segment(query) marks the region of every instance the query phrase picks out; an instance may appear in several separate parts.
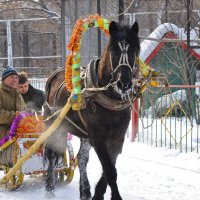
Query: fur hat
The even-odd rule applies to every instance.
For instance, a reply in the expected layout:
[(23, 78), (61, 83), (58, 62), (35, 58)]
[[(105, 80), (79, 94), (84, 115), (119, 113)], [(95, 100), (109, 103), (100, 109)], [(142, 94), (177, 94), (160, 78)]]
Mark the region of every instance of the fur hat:
[(18, 75), (17, 71), (11, 66), (8, 66), (8, 67), (4, 69), (2, 73), (2, 78), (1, 76), (2, 80), (2, 81), (7, 77), (11, 75)]

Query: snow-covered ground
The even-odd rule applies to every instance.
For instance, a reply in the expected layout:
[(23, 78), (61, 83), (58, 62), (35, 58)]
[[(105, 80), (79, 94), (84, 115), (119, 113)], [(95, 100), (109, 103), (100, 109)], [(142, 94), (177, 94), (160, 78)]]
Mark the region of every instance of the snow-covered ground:
[[(119, 157), (117, 162), (118, 176), (118, 181), (119, 189), (124, 200), (178, 200), (200, 200), (200, 155), (196, 153), (182, 153), (178, 150), (170, 150), (165, 148), (151, 147), (145, 144), (136, 142), (133, 143), (127, 138), (125, 142), (122, 154)], [(17, 191), (8, 191), (4, 188), (0, 188), (0, 200), (45, 200), (44, 183), (41, 176), (33, 177), (26, 175), (22, 185)], [(74, 179), (69, 185), (57, 186), (55, 193), (56, 195), (55, 200), (61, 200), (65, 199), (70, 200), (79, 200), (79, 174), (78, 169), (76, 169)], [(91, 150), (88, 168), (88, 172), (92, 190), (90, 191), (94, 192), (95, 184), (101, 173), (101, 167), (94, 151)], [(105, 196), (105, 200), (110, 199), (110, 189), (108, 188)], [(74, 137), (72, 141), (73, 145), (77, 144), (77, 139)], [(1, 171), (0, 174), (3, 178), (3, 174)]]

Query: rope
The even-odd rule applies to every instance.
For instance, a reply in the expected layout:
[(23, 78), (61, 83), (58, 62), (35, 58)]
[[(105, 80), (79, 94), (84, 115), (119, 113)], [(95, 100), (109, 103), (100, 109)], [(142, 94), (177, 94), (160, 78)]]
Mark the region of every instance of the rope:
[(51, 119), (55, 116), (59, 114), (62, 110), (64, 108), (60, 108), (60, 109), (53, 113), (53, 115), (47, 117), (44, 121), (47, 121)]
[[(81, 128), (69, 118), (66, 116), (65, 119), (69, 122), (76, 128), (80, 131), (85, 135), (88, 136), (88, 133)], [(77, 111), (78, 113), (80, 112), (78, 111)], [(79, 117), (80, 117), (80, 116), (79, 115)]]

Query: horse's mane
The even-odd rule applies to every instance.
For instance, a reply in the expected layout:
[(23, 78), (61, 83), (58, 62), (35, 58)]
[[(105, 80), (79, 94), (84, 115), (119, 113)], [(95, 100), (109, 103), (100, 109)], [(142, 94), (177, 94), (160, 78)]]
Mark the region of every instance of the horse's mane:
[(110, 42), (109, 43), (104, 50), (104, 51), (100, 59), (99, 66), (99, 71), (98, 76), (99, 80), (101, 80), (104, 73), (105, 71), (106, 75), (110, 70), (110, 56), (109, 52)]

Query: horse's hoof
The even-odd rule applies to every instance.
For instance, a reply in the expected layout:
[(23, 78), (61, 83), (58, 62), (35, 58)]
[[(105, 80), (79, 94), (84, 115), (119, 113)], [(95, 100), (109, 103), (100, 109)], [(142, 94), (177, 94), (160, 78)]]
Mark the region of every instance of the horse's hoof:
[(92, 200), (91, 196), (85, 196), (83, 197), (84, 196), (80, 197), (80, 200)]
[(56, 196), (55, 195), (54, 191), (46, 191), (45, 197), (48, 199), (52, 199)]
[(121, 200), (123, 199), (119, 196), (120, 197), (114, 198), (112, 196), (111, 200)]
[(80, 200), (92, 200), (91, 196), (87, 196), (89, 197), (80, 197)]

